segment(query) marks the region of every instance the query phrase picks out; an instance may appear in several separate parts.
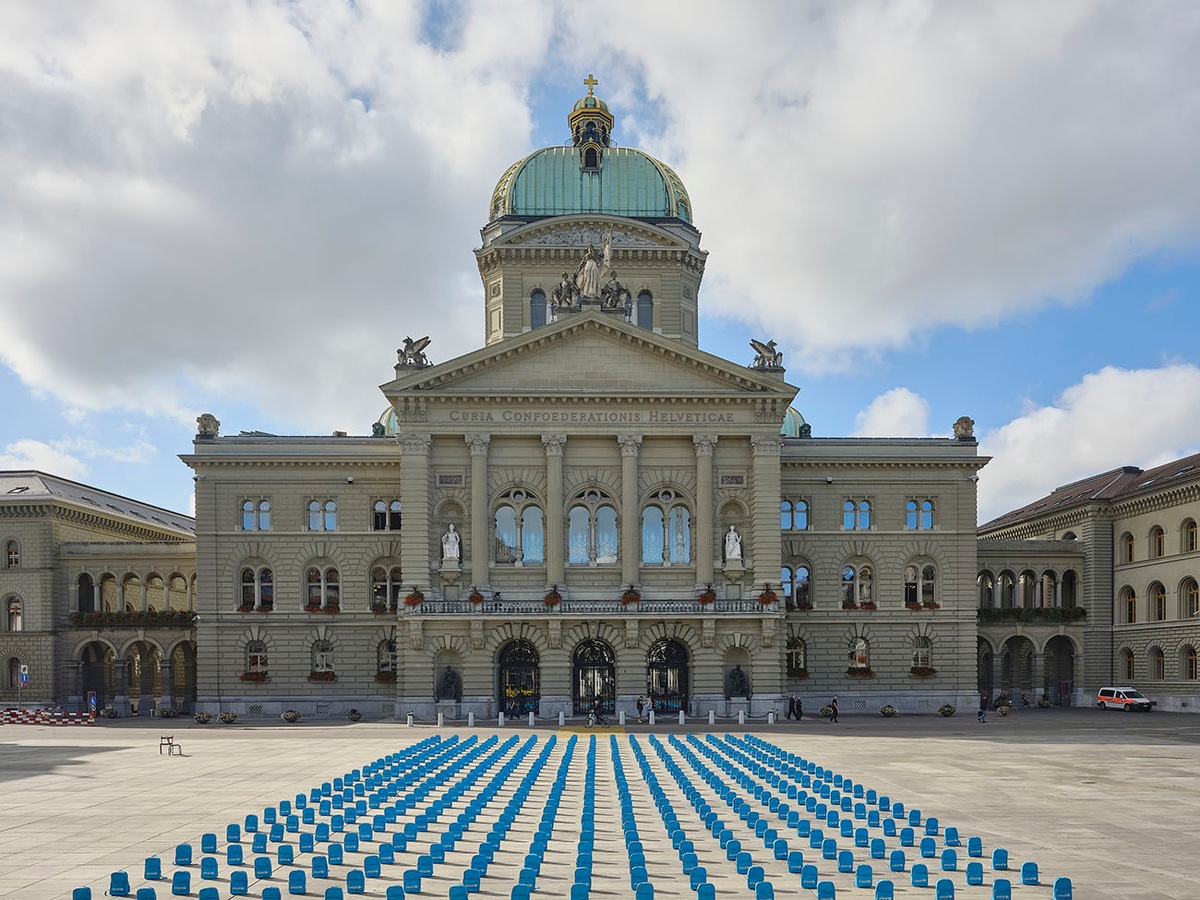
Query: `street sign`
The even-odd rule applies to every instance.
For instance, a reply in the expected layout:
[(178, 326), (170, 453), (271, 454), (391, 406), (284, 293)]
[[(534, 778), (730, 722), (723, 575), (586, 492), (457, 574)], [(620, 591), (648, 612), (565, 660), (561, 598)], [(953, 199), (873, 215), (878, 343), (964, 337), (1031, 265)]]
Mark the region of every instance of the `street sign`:
[(20, 673), (23, 677), (28, 675), (28, 664), (20, 664)]
[(26, 673), (21, 673), (20, 680), (22, 685), (27, 685), (29, 682), (29, 675)]
[(87, 699), (89, 710), (94, 713), (96, 712), (98, 705), (97, 693), (94, 691), (89, 691), (87, 695)]

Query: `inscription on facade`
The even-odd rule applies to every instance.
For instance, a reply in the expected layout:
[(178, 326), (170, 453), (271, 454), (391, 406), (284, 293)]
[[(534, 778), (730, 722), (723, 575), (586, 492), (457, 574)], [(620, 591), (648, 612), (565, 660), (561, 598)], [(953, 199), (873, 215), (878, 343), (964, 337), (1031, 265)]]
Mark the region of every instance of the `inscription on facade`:
[(437, 479), (438, 487), (457, 486), (462, 486), (464, 483), (464, 478), (462, 474), (438, 474)]
[(512, 410), (480, 411), (451, 409), (445, 414), (450, 422), (477, 423), (499, 422), (523, 424), (685, 424), (732, 424), (739, 420), (734, 412), (684, 411), (528, 411)]
[(719, 475), (719, 483), (721, 487), (745, 487), (745, 476), (740, 474)]

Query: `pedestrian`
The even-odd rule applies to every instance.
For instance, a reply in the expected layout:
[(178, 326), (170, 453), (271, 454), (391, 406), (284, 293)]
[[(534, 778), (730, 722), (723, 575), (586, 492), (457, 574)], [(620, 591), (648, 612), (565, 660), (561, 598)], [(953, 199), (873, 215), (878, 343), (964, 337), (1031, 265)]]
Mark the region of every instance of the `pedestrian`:
[(637, 718), (639, 724), (643, 722), (645, 703), (644, 697), (639, 695), (636, 702)]
[(988, 698), (986, 693), (981, 693), (980, 698), (978, 714), (977, 716), (980, 723), (986, 723), (986, 718), (988, 703)]
[(785, 717), (787, 719), (791, 719), (795, 718), (795, 712), (796, 698), (794, 695), (790, 695), (788, 700), (787, 711)]
[(838, 700), (836, 695), (834, 695), (830, 704), (831, 712), (830, 719), (831, 723), (836, 723), (839, 721), (838, 716)]
[(801, 697), (797, 696), (795, 700), (796, 721), (800, 721), (803, 717), (803, 706)]

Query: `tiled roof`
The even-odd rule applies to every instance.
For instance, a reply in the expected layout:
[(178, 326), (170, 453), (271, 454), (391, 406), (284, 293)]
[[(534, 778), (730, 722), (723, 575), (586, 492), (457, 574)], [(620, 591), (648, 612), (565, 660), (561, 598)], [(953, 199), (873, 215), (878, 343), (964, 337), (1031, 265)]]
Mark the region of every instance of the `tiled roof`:
[(80, 483), (33, 470), (18, 471), (0, 471), (0, 503), (12, 500), (26, 501), (53, 498), (79, 506), (93, 508), (99, 513), (120, 518), (153, 528), (161, 528), (194, 535), (195, 525), (193, 518)]

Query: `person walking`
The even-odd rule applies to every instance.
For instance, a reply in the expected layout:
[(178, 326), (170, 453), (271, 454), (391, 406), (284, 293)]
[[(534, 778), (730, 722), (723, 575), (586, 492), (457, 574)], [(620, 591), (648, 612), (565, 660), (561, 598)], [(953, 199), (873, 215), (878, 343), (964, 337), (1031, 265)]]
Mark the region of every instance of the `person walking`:
[(644, 711), (646, 702), (643, 696), (638, 696), (636, 703), (637, 717), (638, 723), (643, 723)]
[(802, 698), (798, 696), (795, 699), (795, 704), (796, 720), (799, 721), (803, 719), (803, 711)]
[(830, 718), (831, 723), (836, 723), (839, 721), (838, 716), (839, 709), (838, 708), (838, 699), (836, 695), (834, 695), (830, 705), (832, 711)]
[(788, 699), (787, 711), (785, 717), (787, 719), (791, 719), (795, 718), (795, 710), (796, 698), (794, 695), (790, 695)]
[(977, 716), (979, 721), (981, 724), (986, 723), (986, 717), (988, 705), (988, 698), (986, 693), (981, 693), (980, 697), (979, 708)]

